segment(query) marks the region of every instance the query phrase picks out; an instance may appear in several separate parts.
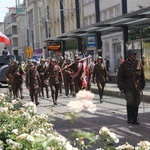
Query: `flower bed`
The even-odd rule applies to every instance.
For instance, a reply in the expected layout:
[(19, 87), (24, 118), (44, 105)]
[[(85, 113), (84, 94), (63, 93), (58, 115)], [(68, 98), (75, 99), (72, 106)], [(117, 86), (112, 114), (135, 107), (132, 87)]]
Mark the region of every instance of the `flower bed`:
[(53, 117), (53, 114), (46, 115), (40, 114), (42, 115), (36, 114), (36, 108), (35, 104), (31, 102), (23, 104), (16, 100), (12, 100), (11, 102), (8, 102), (4, 94), (0, 93), (0, 120), (1, 124), (0, 129), (0, 150), (77, 150), (92, 149), (92, 145), (95, 144), (99, 145), (100, 148), (96, 150), (114, 150), (112, 149), (121, 150), (150, 150), (150, 143), (147, 141), (142, 141), (135, 147), (126, 143), (123, 145), (115, 147), (115, 143), (120, 142), (115, 133), (111, 132), (107, 127), (102, 127), (100, 130), (98, 136), (92, 133), (81, 131), (73, 131), (73, 125), (78, 115), (81, 111), (87, 111), (93, 114), (96, 110), (96, 106), (93, 102), (94, 94), (88, 91), (82, 90), (84, 91), (80, 91), (77, 95), (77, 99), (69, 102), (68, 106), (70, 110), (70, 113), (66, 114), (66, 118), (69, 118), (72, 124), (72, 134), (75, 138), (75, 141), (69, 141), (63, 136), (53, 129), (53, 124), (50, 123), (50, 118)]

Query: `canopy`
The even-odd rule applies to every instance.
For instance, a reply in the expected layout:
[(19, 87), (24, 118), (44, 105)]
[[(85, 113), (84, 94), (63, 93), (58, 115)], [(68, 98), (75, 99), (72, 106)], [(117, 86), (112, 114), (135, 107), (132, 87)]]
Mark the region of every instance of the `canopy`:
[(2, 42), (8, 45), (10, 45), (10, 41), (8, 37), (2, 33), (0, 31), (0, 42)]

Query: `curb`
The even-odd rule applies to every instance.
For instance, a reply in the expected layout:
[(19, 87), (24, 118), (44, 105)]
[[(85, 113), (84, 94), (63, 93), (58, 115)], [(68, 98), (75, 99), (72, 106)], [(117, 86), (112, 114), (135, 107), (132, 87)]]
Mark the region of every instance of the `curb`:
[[(107, 86), (105, 90), (104, 88), (104, 95), (109, 96), (120, 98), (124, 98), (125, 100), (125, 97), (123, 93), (122, 93), (118, 90), (119, 91), (115, 91), (112, 89), (107, 89)], [(150, 95), (145, 95), (145, 93), (141, 99), (141, 101), (145, 102), (150, 103)], [(94, 94), (98, 94), (99, 93), (97, 88), (91, 87), (91, 92), (96, 93)]]

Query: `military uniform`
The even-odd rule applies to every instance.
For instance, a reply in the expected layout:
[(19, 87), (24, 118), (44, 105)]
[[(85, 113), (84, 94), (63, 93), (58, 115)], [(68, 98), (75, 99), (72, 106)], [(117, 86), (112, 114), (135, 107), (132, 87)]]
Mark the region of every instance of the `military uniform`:
[(61, 74), (61, 79), (62, 77), (61, 67), (60, 69), (59, 65), (56, 64), (56, 60), (54, 59), (52, 59), (51, 64), (49, 64), (48, 68), (45, 70), (44, 75), (44, 79), (48, 78), (47, 77), (48, 74), (49, 76), (49, 82), (51, 90), (51, 94), (53, 101), (54, 105), (58, 105), (57, 104), (58, 93), (60, 80), (59, 79)]
[(62, 71), (63, 73), (64, 83), (65, 93), (68, 98), (69, 94), (69, 88), (72, 94), (73, 89), (72, 91), (72, 74), (71, 69), (72, 68), (68, 67), (71, 63), (71, 61), (70, 60), (66, 60), (66, 63), (61, 67), (63, 68), (67, 68)]
[(13, 92), (14, 96), (14, 98), (17, 98), (19, 95), (19, 90), (20, 92), (21, 99), (23, 99), (23, 87), (22, 86), (23, 82), (23, 78), (24, 72), (19, 65), (19, 62), (15, 62), (15, 65), (12, 67), (11, 72), (10, 72), (13, 78), (12, 87)]
[[(71, 67), (72, 73), (72, 77), (73, 83), (72, 81), (73, 85), (73, 89), (75, 89), (75, 93), (76, 93), (80, 92), (78, 91), (81, 90), (82, 86), (82, 82), (83, 68), (83, 64), (80, 62), (79, 61), (80, 58), (76, 56), (75, 59), (75, 64), (74, 62), (72, 66)], [(74, 96), (74, 93), (73, 94)]]
[[(62, 78), (60, 73), (59, 78), (59, 90), (61, 96), (62, 94)], [(62, 70), (62, 67), (64, 63), (64, 59), (65, 58), (61, 57), (59, 63), (58, 64)]]
[(96, 77), (96, 81), (99, 92), (100, 100), (101, 103), (102, 101), (102, 99), (104, 91), (105, 84), (107, 81), (108, 80), (107, 71), (106, 67), (102, 61), (103, 61), (101, 57), (100, 58), (99, 56), (98, 61), (100, 60), (102, 62), (98, 62), (94, 67), (93, 76), (93, 83), (95, 83), (95, 79)]
[(35, 103), (37, 105), (39, 105), (38, 98), (38, 94), (41, 83), (40, 77), (38, 72), (35, 68), (34, 64), (31, 64), (30, 66), (30, 70), (27, 72), (26, 77), (26, 86), (29, 91), (31, 99), (31, 101)]
[(44, 72), (47, 68), (45, 64), (45, 62), (43, 59), (41, 62), (41, 65), (38, 66), (37, 69), (38, 70), (41, 81), (41, 86), (39, 87), (41, 87), (40, 91), (41, 91), (43, 98), (44, 96), (44, 87), (46, 90), (46, 95), (48, 99), (49, 97), (49, 93), (48, 86), (48, 75), (46, 80), (44, 80)]
[[(143, 67), (141, 61), (139, 60), (130, 59), (131, 54), (132, 55), (136, 55), (136, 51), (132, 50), (129, 50), (128, 53), (128, 59), (121, 64), (119, 68), (118, 75), (118, 82), (117, 80), (118, 87), (120, 90), (124, 92), (127, 103), (127, 116), (128, 118), (127, 123), (138, 124), (139, 124), (137, 121), (138, 111), (138, 107), (141, 101), (140, 94), (143, 89), (144, 89), (145, 85), (145, 79)], [(134, 57), (136, 56), (131, 56)]]

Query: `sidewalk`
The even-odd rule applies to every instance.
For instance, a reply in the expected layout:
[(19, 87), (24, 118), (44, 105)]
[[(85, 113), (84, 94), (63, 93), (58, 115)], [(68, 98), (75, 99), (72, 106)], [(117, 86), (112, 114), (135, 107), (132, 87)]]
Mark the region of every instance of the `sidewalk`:
[[(122, 98), (124, 98), (124, 94), (121, 94), (120, 90), (118, 89), (120, 88), (118, 88), (116, 83), (106, 83), (104, 91), (104, 95), (108, 96), (112, 96)], [(146, 102), (150, 102), (150, 82), (148, 81), (147, 80), (146, 85), (143, 91), (143, 100)], [(92, 83), (91, 86), (91, 91), (94, 93), (98, 93), (98, 90), (97, 85)]]

